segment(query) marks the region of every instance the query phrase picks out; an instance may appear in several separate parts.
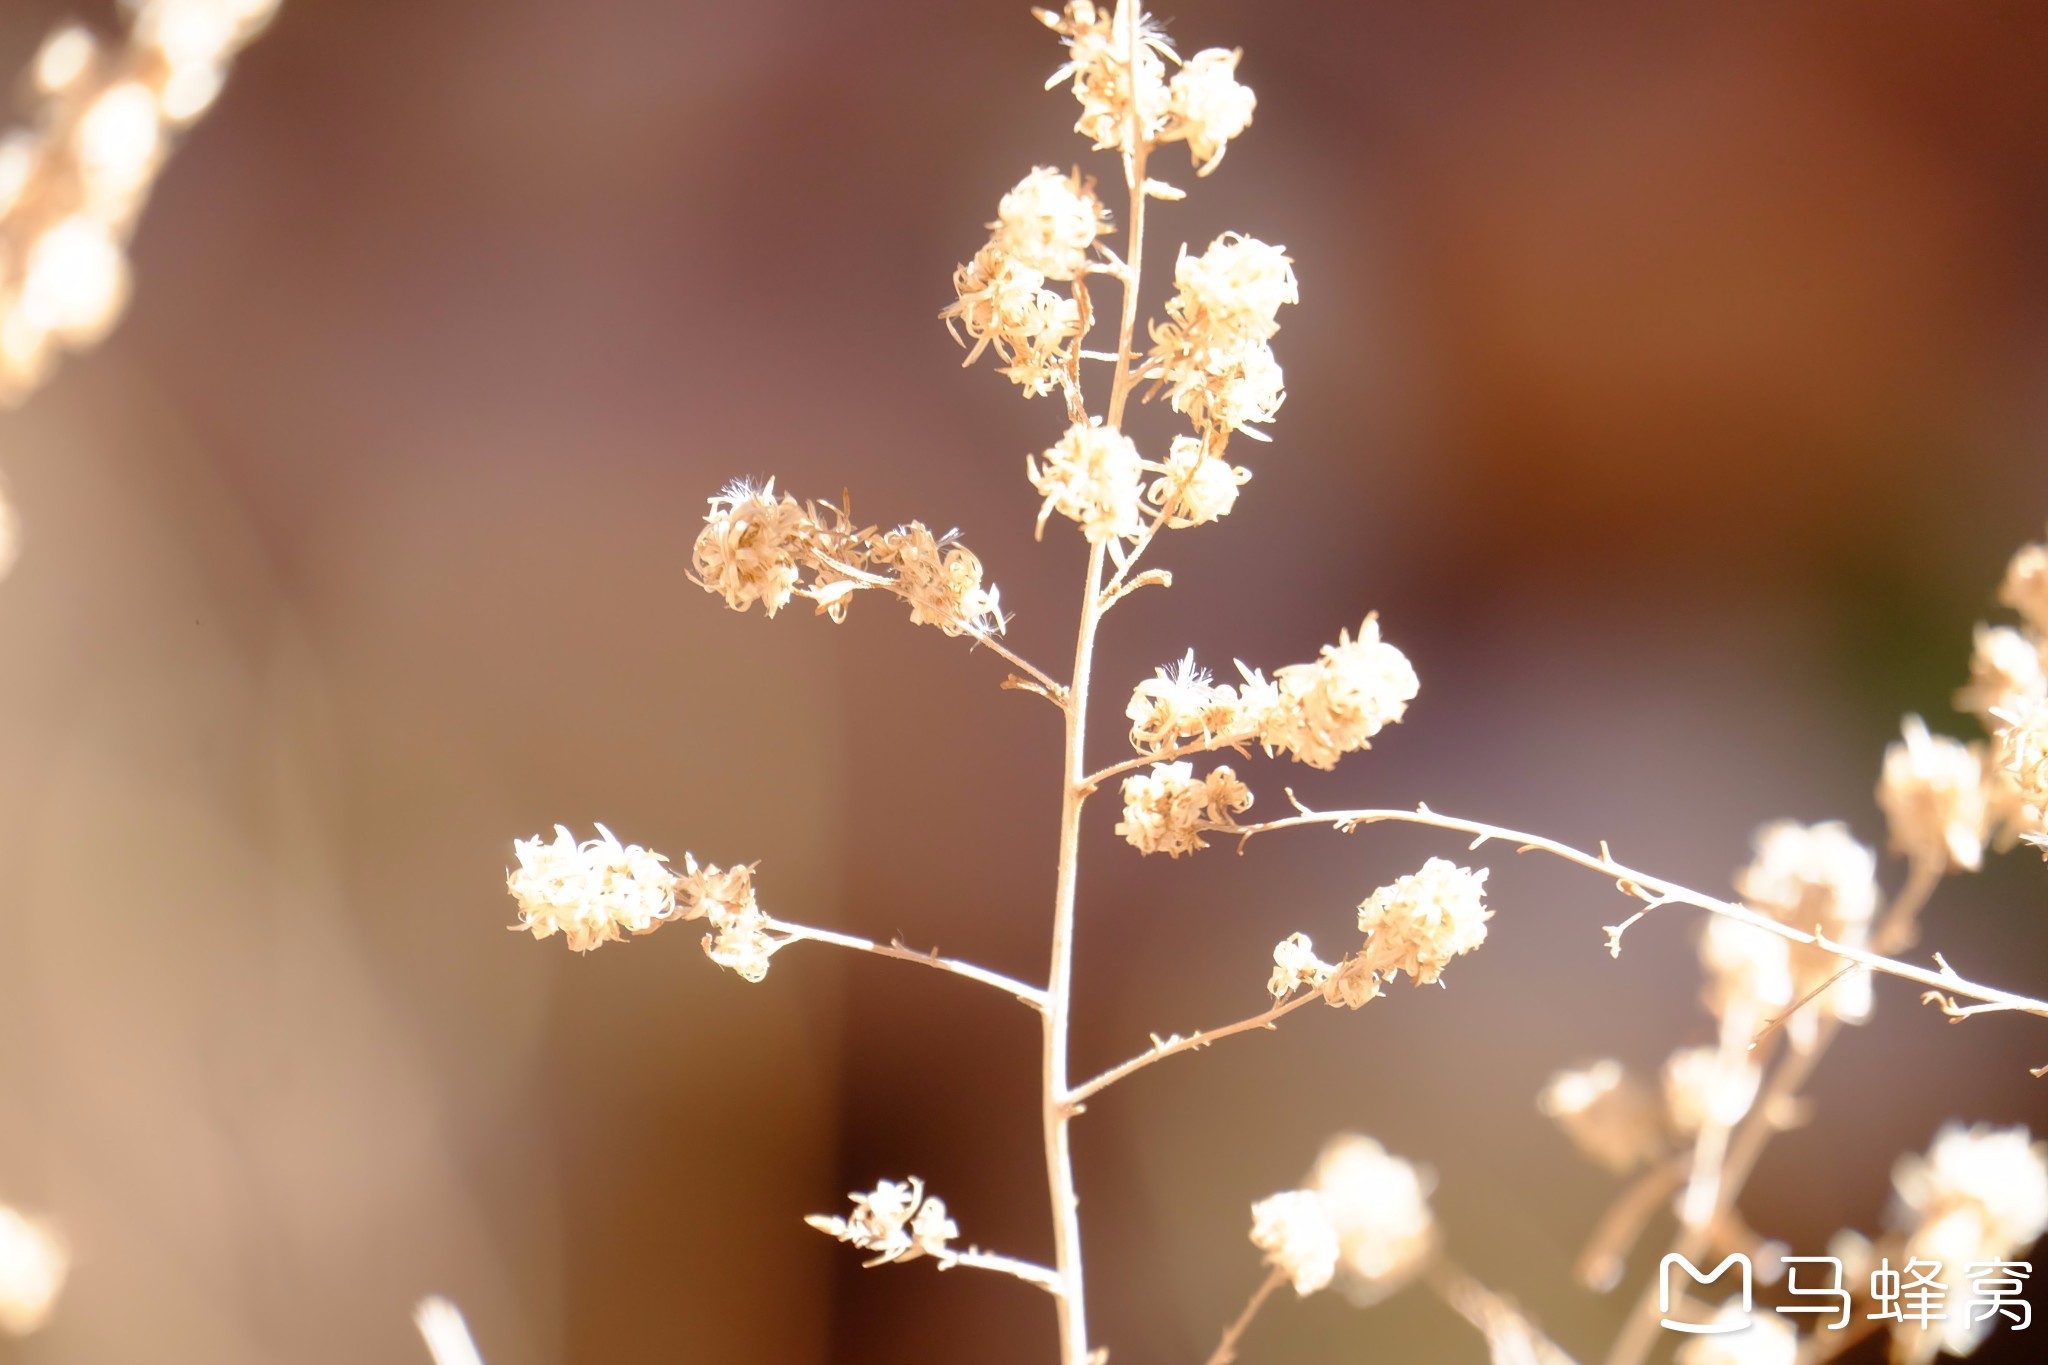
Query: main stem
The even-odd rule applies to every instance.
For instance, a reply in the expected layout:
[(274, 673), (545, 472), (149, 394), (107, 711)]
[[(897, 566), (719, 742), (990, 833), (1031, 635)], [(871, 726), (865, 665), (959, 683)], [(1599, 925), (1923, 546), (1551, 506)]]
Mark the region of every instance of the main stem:
[(1068, 1059), (1072, 990), (1072, 970), (1081, 811), (1085, 797), (1085, 745), (1086, 711), (1105, 554), (1100, 543), (1091, 548), (1073, 673), (1067, 700), (1058, 873), (1043, 1036), (1042, 1115), (1054, 1236), (1054, 1266), (1061, 1287), (1057, 1297), (1062, 1365), (1084, 1365), (1088, 1358), (1084, 1279), (1078, 1209), (1068, 1129), (1073, 1115), (1069, 1100)]
[[(1089, 1358), (1081, 1236), (1069, 1130), (1075, 1111), (1068, 1078), (1073, 956), (1082, 808), (1089, 790), (1085, 738), (1094, 646), (1103, 604), (1105, 545), (1091, 544), (1071, 678), (1065, 698), (1066, 715), (1057, 883), (1043, 1033), (1042, 1120), (1054, 1238), (1054, 1263), (1062, 1365), (1085, 1365)], [(1133, 363), (1142, 264), (1147, 150), (1133, 108), (1131, 142), (1135, 150), (1124, 158), (1130, 206), (1118, 352), (1105, 416), (1108, 425), (1119, 429), (1136, 378)], [(1138, 25), (1134, 17), (1126, 34), (1134, 87), (1137, 68)]]

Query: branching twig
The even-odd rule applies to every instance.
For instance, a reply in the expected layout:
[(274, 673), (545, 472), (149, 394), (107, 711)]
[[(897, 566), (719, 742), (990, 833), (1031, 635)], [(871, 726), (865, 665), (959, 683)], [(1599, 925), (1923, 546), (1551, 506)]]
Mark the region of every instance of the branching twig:
[(1287, 1280), (1286, 1272), (1276, 1265), (1255, 1291), (1238, 1317), (1225, 1330), (1218, 1345), (1207, 1360), (1206, 1365), (1228, 1365), (1236, 1359), (1235, 1350), (1243, 1335), (1269, 1296)]
[[(1064, 710), (1068, 704), (1068, 689), (1044, 671), (1012, 650), (993, 633), (961, 623), (960, 633), (977, 645), (985, 646), (1025, 674), (1037, 686), (1020, 688), (1044, 696)], [(822, 553), (817, 556), (818, 562), (846, 579), (868, 588), (880, 589), (907, 602), (912, 599), (896, 579), (845, 563)]]
[(910, 948), (898, 941), (885, 944), (856, 936), (770, 918), (765, 926), (771, 933), (781, 936), (779, 947), (791, 942), (810, 941), (852, 949), (891, 959), (929, 966), (1000, 990), (1041, 1012), (1047, 1007), (1046, 993), (1037, 988), (969, 963)]
[(1190, 740), (1111, 765), (1090, 775), (1087, 780), (1091, 788), (1097, 788), (1117, 777), (1155, 764), (1169, 762), (1188, 755), (1227, 749), (1244, 752), (1244, 746), (1256, 738), (1256, 732), (1250, 730), (1241, 733), (1220, 735)]
[(942, 1271), (960, 1267), (987, 1270), (1016, 1278), (1057, 1296), (1062, 1293), (1060, 1277), (1051, 1269), (1027, 1261), (971, 1249), (961, 1252), (949, 1252), (937, 1258), (938, 1268)]
[(1604, 850), (1597, 856), (1551, 839), (1494, 825), (1438, 814), (1425, 805), (1412, 809), (1362, 809), (1305, 813), (1260, 824), (1214, 827), (1219, 833), (1234, 834), (1246, 841), (1254, 835), (1289, 828), (1328, 824), (1344, 832), (1364, 823), (1405, 822), (1473, 834), (1472, 848), (1493, 840), (1513, 845), (1517, 852), (1540, 851), (1612, 877), (1619, 889), (1653, 907), (1676, 902), (1722, 915), (1802, 945), (1811, 946), (1849, 962), (1942, 991), (2014, 1011), (2048, 1019), (2048, 1001), (1973, 982), (1954, 974), (1917, 966), (1791, 927), (1737, 902), (1726, 901), (1628, 867)]
[(1595, 1292), (1606, 1293), (1620, 1281), (1628, 1254), (1653, 1216), (1666, 1205), (1685, 1180), (1689, 1163), (1683, 1153), (1664, 1160), (1644, 1171), (1612, 1202), (1597, 1224), (1573, 1268), (1578, 1283)]
[(1299, 1008), (1322, 998), (1317, 991), (1310, 989), (1291, 996), (1258, 1015), (1215, 1029), (1186, 1036), (1175, 1035), (1162, 1039), (1155, 1035), (1152, 1048), (1104, 1072), (1067, 1093), (1066, 1104), (1076, 1109), (1093, 1095), (1151, 1064), (1182, 1052), (1204, 1048), (1226, 1037), (1256, 1029), (1273, 1027), (1278, 1019)]

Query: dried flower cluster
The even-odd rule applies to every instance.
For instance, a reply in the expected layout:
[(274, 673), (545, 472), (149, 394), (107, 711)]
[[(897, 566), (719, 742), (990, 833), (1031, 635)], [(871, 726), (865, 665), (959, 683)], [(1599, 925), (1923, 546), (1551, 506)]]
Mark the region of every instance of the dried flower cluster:
[(1660, 1098), (1628, 1075), (1620, 1063), (1608, 1058), (1581, 1070), (1565, 1070), (1553, 1076), (1539, 1097), (1539, 1109), (1557, 1123), (1585, 1156), (1616, 1174), (1626, 1174), (1661, 1158), (1667, 1150), (1665, 1108)]
[[(1039, 18), (1063, 37), (1070, 57), (1047, 82), (1048, 89), (1068, 80), (1082, 111), (1074, 129), (1091, 140), (1095, 150), (1117, 149), (1131, 157), (1142, 147), (1179, 141), (1187, 143), (1199, 175), (1207, 175), (1221, 161), (1228, 142), (1249, 128), (1256, 102), (1253, 92), (1235, 79), (1241, 52), (1222, 49), (1203, 49), (1169, 78), (1166, 67), (1180, 60), (1153, 20), (1133, 6), (1100, 7), (1087, 0), (1071, 0), (1060, 13), (1037, 10)], [(1161, 197), (1179, 197), (1178, 192), (1160, 187)]]
[(1405, 971), (1417, 984), (1436, 984), (1452, 957), (1474, 950), (1484, 942), (1491, 913), (1484, 905), (1484, 886), (1489, 870), (1462, 868), (1442, 858), (1430, 858), (1417, 873), (1402, 876), (1392, 884), (1378, 888), (1359, 908), (1358, 926), (1368, 937), (1360, 961), (1378, 976), (1388, 980)]
[(772, 920), (759, 908), (752, 883), (752, 865), (701, 865), (687, 852), (681, 877), (670, 870), (666, 856), (635, 845), (624, 845), (601, 823), (596, 838), (579, 842), (567, 828), (557, 825), (553, 842), (536, 838), (514, 841), (517, 868), (507, 873), (507, 887), (519, 906), (521, 922), (513, 927), (543, 939), (561, 932), (572, 951), (585, 952), (629, 934), (648, 934), (670, 919), (705, 920), (710, 928), (702, 943), (713, 961), (753, 983), (764, 979), (773, 952), (782, 945)]
[(1242, 685), (1218, 684), (1195, 664), (1192, 652), (1136, 686), (1126, 710), (1132, 746), (1142, 754), (1162, 753), (1183, 745), (1238, 748), (1257, 741), (1269, 755), (1282, 752), (1309, 766), (1328, 770), (1345, 754), (1369, 748), (1371, 739), (1387, 726), (1401, 720), (1420, 688), (1414, 669), (1400, 649), (1381, 639), (1377, 617), (1368, 615), (1356, 637), (1341, 631), (1337, 645), (1325, 645), (1316, 661), (1279, 668), (1271, 681), (1238, 662)]
[(796, 595), (815, 602), (819, 612), (843, 622), (851, 593), (867, 587), (891, 592), (909, 604), (913, 623), (934, 625), (949, 635), (999, 635), (1004, 627), (997, 589), (985, 584), (980, 560), (951, 536), (939, 537), (916, 521), (884, 533), (873, 527), (855, 529), (843, 509), (776, 495), (772, 479), (760, 489), (740, 482), (714, 498), (692, 551), (694, 580), (739, 612), (759, 602), (770, 618)]
[(1278, 308), (1299, 302), (1298, 284), (1285, 250), (1239, 234), (1227, 232), (1196, 257), (1183, 248), (1176, 267), (1176, 292), (1166, 305), (1167, 320), (1152, 325), (1148, 374), (1168, 395), (1173, 410), (1188, 416), (1207, 453), (1219, 457), (1232, 431), (1266, 440), (1257, 427), (1274, 419), (1285, 396), (1283, 375), (1269, 342), (1278, 329)]
[(1887, 748), (1877, 796), (1890, 827), (1892, 847), (1913, 862), (1955, 870), (1976, 870), (1981, 864), (1991, 817), (1982, 747), (1931, 734), (1920, 716), (1908, 715), (1903, 722), (1902, 739)]
[[(1947, 1301), (1959, 1305), (1970, 1299), (1969, 1267), (2003, 1261), (2025, 1252), (2048, 1228), (2048, 1143), (2036, 1142), (2025, 1128), (1947, 1125), (1938, 1135), (1926, 1156), (1902, 1156), (1892, 1173), (1896, 1200), (1891, 1219), (1902, 1241), (1898, 1258), (1939, 1263)], [(1958, 1310), (1933, 1327), (1903, 1321), (1893, 1329), (1893, 1359), (1904, 1365), (1924, 1365), (1938, 1353), (1966, 1356), (1989, 1334), (1990, 1322)]]
[(1044, 288), (1044, 275), (1003, 254), (999, 248), (989, 244), (955, 272), (956, 301), (940, 314), (973, 344), (966, 362), (970, 364), (992, 345), (1002, 363), (999, 371), (1032, 396), (1043, 396), (1064, 379), (1073, 357), (1067, 345), (1079, 331), (1078, 303)]
[(1104, 427), (1098, 419), (1076, 425), (1038, 458), (1027, 458), (1027, 474), (1045, 500), (1037, 521), (1041, 535), (1047, 518), (1055, 511), (1078, 524), (1089, 543), (1101, 543), (1140, 536), (1144, 529), (1141, 485), (1144, 463), (1134, 443), (1119, 430)]
[(910, 1260), (927, 1255), (945, 1258), (949, 1253), (949, 1243), (958, 1236), (958, 1227), (947, 1215), (943, 1200), (925, 1195), (923, 1182), (913, 1175), (905, 1182), (882, 1180), (872, 1192), (849, 1194), (854, 1209), (851, 1218), (810, 1215), (804, 1221), (818, 1230), (875, 1255), (867, 1266)]
[(1975, 715), (1991, 734), (1988, 746), (1930, 736), (1918, 717), (1907, 717), (1904, 740), (1887, 753), (1879, 800), (1891, 822), (1893, 845), (1911, 858), (1932, 860), (1945, 856), (1951, 869), (1976, 869), (1987, 845), (2005, 849), (2018, 841), (2032, 844), (2048, 855), (2048, 541), (2024, 545), (2010, 561), (1999, 598), (2020, 616), (2017, 626), (1980, 624), (1976, 629), (1968, 683), (1955, 694), (1957, 708)]
[(1366, 937), (1361, 951), (1333, 965), (1316, 958), (1309, 937), (1296, 932), (1276, 946), (1268, 991), (1278, 1001), (1304, 987), (1315, 989), (1332, 1005), (1355, 1009), (1380, 996), (1386, 984), (1405, 971), (1418, 984), (1439, 984), (1442, 971), (1452, 957), (1472, 951), (1483, 943), (1491, 913), (1483, 904), (1487, 869), (1467, 870), (1440, 858), (1431, 858), (1420, 869), (1374, 891), (1359, 907), (1357, 924)]
[(546, 843), (538, 836), (513, 843), (518, 867), (507, 874), (507, 886), (518, 905), (521, 921), (516, 927), (543, 939), (561, 932), (572, 951), (585, 952), (629, 933), (646, 934), (676, 913), (676, 879), (663, 856), (634, 845), (623, 845), (600, 823), (597, 838), (579, 842), (568, 829), (557, 824), (555, 840)]
[(1130, 776), (1123, 782), (1124, 816), (1115, 831), (1144, 855), (1163, 852), (1174, 858), (1207, 846), (1201, 835), (1204, 830), (1229, 828), (1234, 814), (1249, 808), (1254, 797), (1228, 765), (1221, 765), (1197, 779), (1189, 762), (1154, 764), (1149, 772)]
[(235, 54), (270, 21), (279, 0), (139, 0), (128, 5), (128, 30), (111, 44), (81, 24), (65, 23), (48, 34), (29, 72), (38, 103), (32, 125), (0, 137), (0, 404), (17, 403), (40, 383), (61, 351), (90, 348), (111, 329), (125, 306), (131, 285), (125, 247), (158, 171), (178, 135), (212, 106)]
[(1284, 1273), (1299, 1295), (1307, 1295), (1335, 1283), (1355, 1302), (1370, 1303), (1402, 1287), (1426, 1263), (1436, 1244), (1436, 1226), (1427, 1201), (1432, 1181), (1414, 1165), (1390, 1154), (1371, 1138), (1347, 1134), (1330, 1139), (1318, 1157), (1305, 1188), (1278, 1193), (1253, 1205), (1252, 1243), (1264, 1252), (1268, 1263)]

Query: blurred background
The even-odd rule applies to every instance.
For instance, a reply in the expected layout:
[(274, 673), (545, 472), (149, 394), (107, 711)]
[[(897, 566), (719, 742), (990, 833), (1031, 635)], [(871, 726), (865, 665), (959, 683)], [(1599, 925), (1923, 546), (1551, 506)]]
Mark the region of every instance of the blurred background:
[[(1035, 544), (1023, 462), (1063, 421), (960, 353), (934, 318), (1002, 192), (1033, 164), (1087, 165), (1070, 96), (1038, 90), (1061, 56), (1021, 2), (289, 0), (166, 172), (135, 241), (135, 303), (114, 337), (0, 422), (0, 460), (25, 533), (0, 602), (0, 1198), (60, 1222), (77, 1262), (53, 1322), (3, 1353), (34, 1363), (424, 1360), (407, 1315), (428, 1291), (461, 1302), (491, 1363), (1046, 1361), (1053, 1315), (1026, 1286), (919, 1266), (871, 1271), (798, 1221), (883, 1178), (920, 1173), (981, 1245), (1048, 1258), (1030, 1013), (936, 973), (798, 948), (757, 987), (712, 969), (686, 927), (582, 957), (507, 932), (509, 841), (561, 822), (723, 862), (754, 860), (770, 911), (1042, 976), (1058, 786), (1057, 720), (984, 657), (865, 600), (846, 623), (730, 614), (684, 576), (704, 499), (736, 475), (963, 532), (1002, 589), (1017, 649), (1063, 672), (1084, 549), (1065, 524)], [(1293, 662), (1375, 609), (1424, 682), (1406, 723), (1334, 774), (1252, 763), (1260, 804), (1428, 804), (1589, 844), (1705, 889), (1725, 887), (1761, 820), (1841, 818), (1880, 841), (1870, 790), (1902, 711), (1968, 736), (1949, 704), (2008, 554), (2048, 518), (2048, 12), (2027, 4), (1185, 3), (1165, 16), (1182, 50), (1241, 45), (1259, 116), (1218, 173), (1152, 219), (1158, 252), (1237, 228), (1290, 248), (1304, 288), (1276, 343), (1292, 395), (1233, 517), (1165, 545), (1177, 585), (1121, 606), (1101, 650), (1098, 758), (1120, 757), (1120, 698), (1168, 658)], [(1568, 1265), (1616, 1183), (1580, 1160), (1532, 1102), (1553, 1069), (1612, 1055), (1645, 1070), (1710, 1035), (1684, 912), (1640, 924), (1617, 963), (1600, 946), (1623, 903), (1595, 877), (1494, 852), (1492, 938), (1448, 982), (1166, 1064), (1094, 1103), (1077, 1136), (1096, 1332), (1120, 1364), (1201, 1359), (1261, 1274), (1245, 1233), (1251, 1200), (1297, 1183), (1327, 1133), (1359, 1129), (1437, 1172), (1436, 1210), (1464, 1264), (1590, 1357), (1627, 1305), (1573, 1289)], [(1122, 846), (1106, 801), (1087, 828), (1075, 1069), (1090, 1074), (1169, 1032), (1255, 1013), (1274, 940), (1292, 929), (1340, 943), (1369, 889), (1460, 843), (1419, 832), (1297, 833), (1168, 865)], [(1824, 1067), (1817, 1123), (1774, 1144), (1744, 1203), (1761, 1230), (1815, 1253), (1837, 1227), (1880, 1225), (1891, 1163), (1950, 1118), (2048, 1126), (2040, 1021), (1990, 1017), (1953, 1030), (1894, 982)], [(1961, 971), (2038, 993), (2048, 984), (2048, 869), (2022, 855), (1940, 888), (1927, 936)], [(1484, 1346), (1433, 1299), (1414, 1291), (1363, 1314), (1329, 1295), (1268, 1310), (1246, 1360), (1484, 1360)], [(0, 13), (0, 70), (19, 70), (60, 17), (113, 24), (105, 0), (12, 0)], [(1979, 1358), (2037, 1359), (2019, 1334)]]

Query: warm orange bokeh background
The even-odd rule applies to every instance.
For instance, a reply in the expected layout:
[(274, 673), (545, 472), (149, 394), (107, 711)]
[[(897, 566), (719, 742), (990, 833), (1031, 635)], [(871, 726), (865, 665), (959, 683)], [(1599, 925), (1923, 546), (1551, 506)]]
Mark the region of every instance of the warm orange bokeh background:
[[(849, 624), (728, 614), (684, 577), (703, 497), (737, 474), (964, 531), (1001, 585), (1024, 654), (1059, 663), (1083, 555), (1063, 524), (1034, 546), (1022, 463), (1060, 421), (960, 355), (933, 317), (1001, 191), (1029, 166), (1080, 158), (1051, 40), (1018, 3), (291, 0), (167, 174), (137, 239), (137, 302), (113, 340), (0, 425), (26, 553), (0, 598), (0, 1197), (62, 1219), (79, 1261), (56, 1322), (17, 1353), (35, 1363), (423, 1360), (406, 1315), (425, 1291), (461, 1301), (491, 1363), (1045, 1361), (1052, 1315), (1029, 1288), (920, 1266), (869, 1272), (797, 1221), (882, 1176), (922, 1173), (982, 1244), (1046, 1257), (1031, 1016), (936, 974), (797, 949), (757, 988), (713, 971), (683, 927), (583, 958), (505, 932), (508, 840), (561, 821), (723, 861), (758, 859), (771, 910), (1041, 974), (1056, 802), (1056, 725), (989, 660), (864, 600)], [(1156, 214), (1158, 252), (1235, 227), (1290, 247), (1305, 287), (1277, 342), (1292, 394), (1235, 516), (1168, 545), (1179, 584), (1118, 609), (1100, 663), (1109, 697), (1192, 644), (1210, 662), (1288, 663), (1375, 608), (1424, 679), (1408, 722), (1334, 776), (1253, 764), (1260, 802), (1413, 803), (1542, 828), (1707, 887), (1724, 886), (1760, 819), (1844, 817), (1878, 840), (1869, 788), (1902, 710), (1967, 734), (1946, 704), (2007, 554), (2048, 516), (2048, 12), (2018, 4), (1190, 4), (1170, 16), (1183, 48), (1242, 44), (1259, 122), (1187, 204)], [(1619, 964), (1599, 949), (1623, 903), (1591, 877), (1493, 852), (1494, 937), (1429, 990), (1182, 1059), (1097, 1102), (1078, 1134), (1097, 1331), (1120, 1365), (1200, 1359), (1258, 1277), (1245, 1207), (1297, 1179), (1326, 1132), (1351, 1126), (1435, 1167), (1438, 1210), (1463, 1261), (1591, 1355), (1621, 1307), (1571, 1290), (1566, 1266), (1614, 1183), (1578, 1162), (1531, 1104), (1550, 1070), (1610, 1053), (1645, 1068), (1706, 1033), (1684, 914), (1640, 925)], [(1257, 1009), (1266, 953), (1288, 929), (1340, 942), (1365, 891), (1455, 842), (1395, 831), (1296, 836), (1163, 866), (1117, 844), (1107, 802), (1088, 829), (1076, 1068)], [(1837, 1226), (1877, 1226), (1890, 1162), (1950, 1117), (2048, 1125), (2039, 1021), (1991, 1017), (1955, 1031), (1887, 985), (1877, 1018), (1829, 1059), (1816, 1126), (1775, 1146), (1746, 1201), (1762, 1229), (1814, 1252)], [(1960, 969), (2038, 992), (2048, 980), (2048, 870), (2024, 856), (1940, 892), (1929, 937)], [(1413, 1293), (1362, 1316), (1325, 1296), (1262, 1321), (1247, 1361), (1481, 1360), (1484, 1348), (1431, 1299)], [(67, 3), (15, 0), (0, 15), (0, 66), (17, 70)]]

